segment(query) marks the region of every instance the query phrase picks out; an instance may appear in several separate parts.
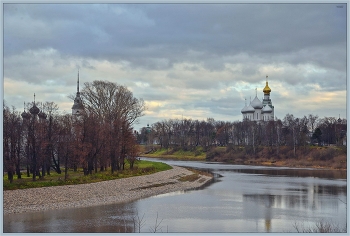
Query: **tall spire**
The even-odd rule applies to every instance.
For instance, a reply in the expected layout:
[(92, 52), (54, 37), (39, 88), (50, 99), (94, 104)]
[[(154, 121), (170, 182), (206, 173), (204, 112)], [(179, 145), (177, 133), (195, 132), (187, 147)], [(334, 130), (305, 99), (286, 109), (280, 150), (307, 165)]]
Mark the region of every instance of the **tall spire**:
[(268, 75), (266, 75), (266, 82), (268, 82)]
[(77, 84), (77, 93), (79, 93), (79, 71), (78, 69), (78, 73)]
[(79, 70), (78, 68), (77, 85), (77, 91), (75, 99), (74, 98), (74, 103), (72, 107), (72, 115), (79, 115), (83, 112), (84, 108), (80, 95), (79, 88)]
[(34, 106), (35, 104), (35, 92), (34, 94)]

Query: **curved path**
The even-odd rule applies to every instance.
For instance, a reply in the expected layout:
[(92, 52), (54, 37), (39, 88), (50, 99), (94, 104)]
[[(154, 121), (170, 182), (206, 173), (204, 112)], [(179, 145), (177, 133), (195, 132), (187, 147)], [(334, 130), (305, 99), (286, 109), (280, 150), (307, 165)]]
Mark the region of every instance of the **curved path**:
[(175, 191), (194, 189), (203, 185), (213, 178), (209, 176), (201, 175), (197, 180), (192, 182), (186, 181), (179, 181), (180, 177), (193, 174), (193, 172), (184, 168), (172, 165), (173, 169), (159, 172), (149, 175), (139, 176), (95, 183), (72, 185), (48, 187), (25, 189), (11, 190), (3, 191), (3, 204), (4, 214), (8, 214), (48, 210), (52, 209), (73, 208), (125, 202), (133, 201), (138, 199)]

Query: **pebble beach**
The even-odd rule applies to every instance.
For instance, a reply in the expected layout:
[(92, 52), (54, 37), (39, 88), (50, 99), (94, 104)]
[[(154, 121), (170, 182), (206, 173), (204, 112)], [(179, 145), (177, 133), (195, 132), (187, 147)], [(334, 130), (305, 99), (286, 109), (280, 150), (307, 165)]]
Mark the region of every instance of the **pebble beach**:
[(179, 178), (193, 174), (191, 170), (176, 166), (172, 166), (172, 169), (155, 173), (150, 175), (139, 176), (87, 184), (71, 185), (48, 187), (25, 189), (11, 190), (3, 191), (3, 214), (9, 214), (40, 211), (68, 208), (75, 208), (108, 204), (120, 203), (134, 201), (143, 198), (171, 192), (189, 190), (198, 188), (210, 181), (212, 177), (205, 175), (201, 175), (196, 181), (180, 181)]

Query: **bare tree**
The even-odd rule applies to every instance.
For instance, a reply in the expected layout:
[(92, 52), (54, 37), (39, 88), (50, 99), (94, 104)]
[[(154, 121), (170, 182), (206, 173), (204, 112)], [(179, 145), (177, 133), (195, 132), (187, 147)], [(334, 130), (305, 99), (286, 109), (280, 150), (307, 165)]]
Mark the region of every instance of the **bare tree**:
[(317, 125), (318, 119), (318, 115), (314, 115), (310, 114), (308, 116), (308, 127), (311, 132), (314, 133), (314, 130)]
[(16, 112), (15, 107), (12, 107), (12, 112), (4, 103), (3, 114), (3, 122), (4, 127), (3, 132), (3, 148), (4, 168), (7, 172), (9, 181), (12, 183), (15, 172), (17, 172), (18, 178), (21, 178), (20, 167), (22, 139), (21, 140), (22, 134), (22, 129), (21, 120), (18, 112)]
[(104, 145), (108, 146), (108, 150), (111, 164), (111, 169), (112, 173), (116, 170), (124, 167), (125, 154), (124, 135), (129, 126), (131, 128), (138, 118), (142, 116), (145, 109), (144, 101), (142, 99), (138, 99), (133, 96), (132, 92), (128, 90), (125, 86), (118, 85), (107, 81), (94, 81), (91, 83), (85, 83), (85, 87), (83, 89), (81, 94), (85, 108), (88, 114), (93, 114), (100, 124), (104, 124), (108, 126), (108, 138), (105, 142)]

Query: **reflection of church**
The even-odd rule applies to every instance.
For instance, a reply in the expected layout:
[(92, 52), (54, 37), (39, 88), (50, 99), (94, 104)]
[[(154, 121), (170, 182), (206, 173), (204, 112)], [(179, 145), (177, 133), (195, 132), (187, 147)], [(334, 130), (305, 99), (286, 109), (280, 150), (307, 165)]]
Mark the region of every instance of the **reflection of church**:
[(243, 201), (248, 204), (251, 208), (254, 205), (255, 209), (254, 213), (250, 211), (250, 214), (254, 214), (255, 217), (257, 217), (256, 220), (264, 219), (265, 232), (270, 232), (272, 227), (273, 211), (272, 209), (279, 203), (280, 204), (282, 200), (282, 196), (281, 195), (259, 194), (243, 194)]
[(258, 99), (257, 95), (257, 91), (256, 93), (256, 97), (251, 101), (248, 107), (246, 103), (245, 106), (241, 111), (241, 112), (243, 116), (243, 120), (246, 119), (254, 121), (258, 121), (262, 120), (266, 121), (275, 119), (274, 118), (274, 107), (272, 104), (270, 97), (271, 90), (268, 85), (268, 81), (267, 80), (268, 76), (266, 76), (266, 85), (264, 89), (263, 88), (264, 96), (262, 102)]

